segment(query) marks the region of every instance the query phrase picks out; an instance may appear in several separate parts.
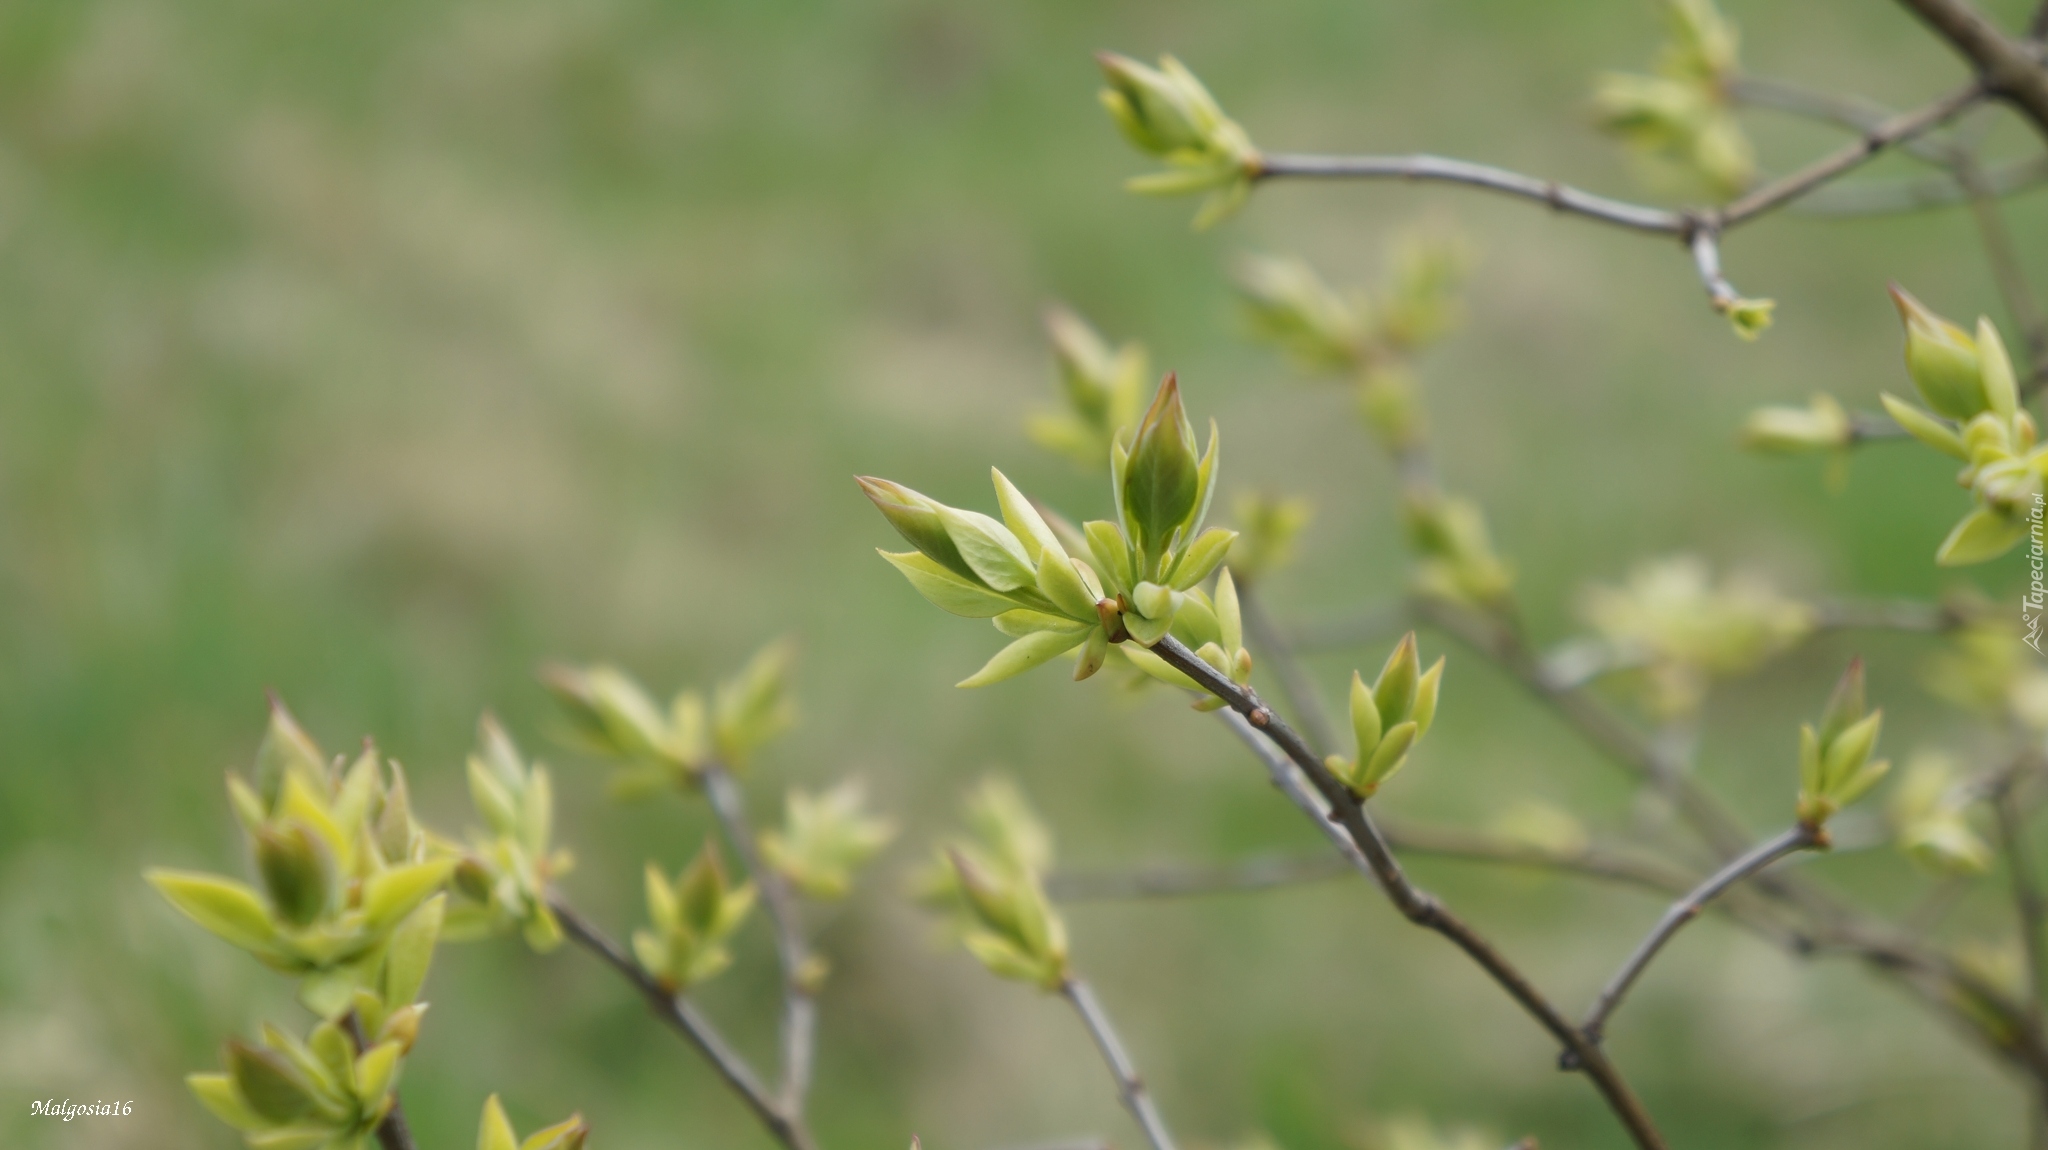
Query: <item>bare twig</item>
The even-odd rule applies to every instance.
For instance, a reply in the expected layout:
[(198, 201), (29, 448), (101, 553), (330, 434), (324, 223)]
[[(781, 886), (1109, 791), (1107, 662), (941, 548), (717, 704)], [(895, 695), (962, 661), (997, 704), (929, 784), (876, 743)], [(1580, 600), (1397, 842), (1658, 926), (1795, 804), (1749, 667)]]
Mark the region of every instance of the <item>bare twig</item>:
[(1424, 154), (1396, 156), (1346, 156), (1299, 154), (1270, 154), (1263, 157), (1256, 174), (1261, 179), (1281, 177), (1300, 178), (1389, 179), (1428, 182), (1446, 182), (1498, 192), (1546, 205), (1556, 211), (1634, 230), (1677, 236), (1690, 230), (1690, 220), (1684, 213), (1616, 200), (1562, 184), (1487, 165)]
[[(401, 1103), (394, 1095), (392, 1108), (376, 1128), (375, 1135), (382, 1150), (417, 1150)], [(343, 1024), (358, 1054), (368, 1048), (369, 1042), (360, 1020), (353, 1009), (343, 1015)]]
[(1906, 142), (1950, 119), (1982, 100), (1987, 95), (1983, 85), (1973, 82), (1921, 108), (1894, 116), (1864, 132), (1859, 140), (1799, 170), (1754, 189), (1709, 218), (1721, 229), (1736, 226), (1792, 201), (1864, 163), (1889, 148)]
[(1412, 884), (1366, 810), (1307, 743), (1255, 695), (1221, 675), (1169, 635), (1150, 648), (1154, 653), (1225, 703), (1291, 759), (1328, 807), (1327, 817), (1341, 826), (1397, 910), (1411, 921), (1439, 933), (1461, 949), (1550, 1034), (1588, 1077), (1641, 1150), (1659, 1150), (1666, 1145), (1646, 1111), (1614, 1064), (1567, 1019), (1522, 972), (1480, 934), (1447, 909), (1440, 900)]
[(774, 1138), (789, 1150), (816, 1150), (816, 1142), (802, 1116), (787, 1109), (762, 1083), (748, 1063), (686, 997), (674, 994), (645, 972), (631, 956), (560, 898), (553, 897), (549, 904), (571, 939), (598, 956), (642, 993), (653, 1013), (693, 1044)]
[(1138, 899), (1170, 898), (1253, 891), (1322, 882), (1349, 875), (1352, 870), (1345, 860), (1321, 852), (1311, 855), (1296, 854), (1256, 856), (1226, 864), (1156, 864), (1121, 872), (1055, 872), (1046, 878), (1047, 893), (1055, 900), (1068, 903)]
[(2037, 131), (2048, 139), (2048, 70), (2041, 63), (2038, 46), (2013, 39), (1966, 0), (1900, 0), (1901, 4), (1915, 14), (1970, 62), (1986, 93), (2011, 105), (2033, 124)]
[(1580, 1028), (1595, 1043), (1602, 1039), (1607, 1021), (1629, 990), (1661, 950), (1686, 924), (1697, 918), (1706, 905), (1728, 889), (1758, 873), (1785, 856), (1818, 845), (1821, 840), (1816, 829), (1800, 823), (1784, 833), (1761, 844), (1724, 867), (1671, 906), (1602, 990)]
[(1150, 1093), (1122, 1044), (1109, 1017), (1086, 982), (1070, 976), (1060, 987), (1060, 993), (1074, 1008), (1083, 1021), (1116, 1081), (1120, 1098), (1145, 1135), (1153, 1150), (1175, 1150), (1175, 1144)]
[(715, 761), (704, 768), (700, 777), (710, 803), (726, 837), (759, 888), (773, 929), (783, 981), (784, 1009), (781, 1031), (782, 1075), (780, 1094), (782, 1106), (795, 1115), (803, 1113), (814, 1061), (816, 1021), (815, 996), (806, 974), (810, 961), (800, 909), (795, 893), (781, 873), (764, 864), (745, 810), (743, 794), (729, 770)]

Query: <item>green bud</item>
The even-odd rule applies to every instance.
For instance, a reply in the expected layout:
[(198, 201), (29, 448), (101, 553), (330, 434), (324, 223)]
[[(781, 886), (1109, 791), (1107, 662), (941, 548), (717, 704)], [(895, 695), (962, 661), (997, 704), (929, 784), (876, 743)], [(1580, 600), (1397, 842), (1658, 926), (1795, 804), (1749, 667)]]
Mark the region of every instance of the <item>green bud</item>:
[(1849, 727), (1862, 720), (1867, 711), (1866, 694), (1866, 679), (1863, 661), (1860, 657), (1852, 659), (1834, 688), (1822, 716), (1818, 737), (1821, 747), (1830, 745)]
[(178, 911), (215, 935), (262, 958), (275, 958), (280, 954), (278, 931), (259, 894), (245, 884), (211, 875), (156, 869), (146, 872), (146, 878)]
[(1241, 535), (1232, 548), (1231, 568), (1241, 580), (1249, 582), (1287, 565), (1292, 559), (1298, 537), (1312, 517), (1312, 509), (1305, 499), (1279, 497), (1261, 492), (1239, 496), (1233, 506), (1233, 513), (1241, 528)]
[(787, 639), (773, 642), (756, 653), (736, 676), (717, 684), (711, 706), (712, 740), (720, 756), (733, 768), (743, 767), (752, 753), (794, 724), (797, 712), (788, 690), (789, 668), (794, 659), (795, 646)]
[(1356, 739), (1358, 763), (1368, 762), (1380, 743), (1384, 726), (1378, 706), (1359, 673), (1354, 671), (1349, 697), (1349, 711)]
[(1086, 680), (1098, 672), (1106, 661), (1109, 647), (1106, 629), (1098, 625), (1089, 630), (1077, 661), (1074, 677), (1076, 681)]
[(314, 1108), (314, 1091), (299, 1071), (277, 1051), (255, 1046), (230, 1038), (225, 1045), (225, 1063), (237, 1091), (251, 1112), (273, 1124), (281, 1125), (306, 1114)]
[(916, 549), (953, 573), (977, 583), (982, 580), (959, 550), (940, 515), (942, 505), (905, 486), (874, 477), (856, 477), (863, 491), (895, 529)]
[(1374, 685), (1374, 700), (1384, 725), (1389, 726), (1410, 718), (1413, 709), (1420, 673), (1418, 652), (1415, 634), (1410, 630), (1390, 655)]
[(1035, 566), (1047, 550), (1064, 555), (1064, 550), (1055, 534), (1028, 498), (997, 469), (991, 468), (992, 479), (1006, 526), (1023, 547), (1027, 561)]
[(1396, 724), (1388, 728), (1370, 759), (1358, 771), (1357, 789), (1364, 795), (1370, 796), (1405, 765), (1407, 754), (1418, 737), (1418, 724), (1411, 719)]
[(1996, 326), (1986, 317), (1979, 317), (1976, 335), (1984, 392), (1990, 409), (2003, 419), (2012, 420), (2018, 406), (2018, 387), (2013, 364)]
[(1416, 739), (1426, 735), (1432, 724), (1437, 705), (1445, 662), (1445, 656), (1439, 656), (1438, 660), (1424, 673), (1418, 683), (1415, 700), (1411, 715), (1417, 726)]
[(267, 805), (274, 808), (287, 777), (297, 776), (312, 786), (324, 790), (327, 780), (327, 761), (322, 751), (298, 723), (280, 698), (272, 694), (269, 700), (270, 709), (269, 724), (258, 752), (254, 773), (257, 789)]
[(1962, 566), (1985, 562), (2001, 556), (2026, 537), (2027, 528), (2025, 522), (2016, 516), (2005, 514), (1991, 507), (1979, 507), (1959, 521), (1937, 550), (1936, 563), (1942, 566)]
[(1018, 639), (993, 656), (979, 671), (958, 683), (957, 687), (970, 688), (985, 686), (1011, 678), (1039, 666), (1087, 641), (1088, 633), (1080, 631), (1040, 631)]
[(1905, 356), (1908, 370), (1923, 398), (1935, 412), (1953, 419), (1967, 420), (1991, 406), (1985, 385), (1979, 348), (1966, 332), (1929, 310), (1896, 283), (1889, 288), (1906, 330)]
[(259, 829), (255, 839), (255, 858), (266, 890), (280, 919), (293, 927), (306, 927), (327, 911), (335, 887), (334, 864), (322, 841), (302, 825), (295, 822)]
[(1880, 397), (1884, 409), (1900, 427), (1917, 439), (1935, 449), (1958, 459), (1969, 460), (1970, 453), (1963, 440), (1951, 426), (1918, 408), (1884, 392)]
[(1849, 445), (1853, 430), (1847, 414), (1838, 402), (1826, 394), (1816, 394), (1807, 407), (1771, 406), (1755, 409), (1745, 422), (1742, 432), (1743, 445), (1753, 450), (1778, 453), (1792, 453), (1838, 449)]
[(1101, 92), (1101, 102), (1132, 145), (1149, 154), (1163, 156), (1185, 149), (1199, 149), (1204, 143), (1208, 128), (1203, 122), (1211, 113), (1200, 105), (1195, 94), (1166, 73), (1119, 54), (1108, 51), (1096, 53), (1096, 60), (1110, 86)]
[(1719, 302), (1716, 306), (1729, 320), (1737, 336), (1746, 341), (1756, 341), (1771, 325), (1776, 301), (1769, 299), (1755, 299), (1738, 297)]
[(1123, 508), (1147, 562), (1155, 562), (1175, 532), (1183, 527), (1194, 511), (1198, 496), (1200, 459), (1196, 453), (1193, 429), (1182, 404), (1176, 375), (1166, 375), (1132, 441), (1122, 481)]

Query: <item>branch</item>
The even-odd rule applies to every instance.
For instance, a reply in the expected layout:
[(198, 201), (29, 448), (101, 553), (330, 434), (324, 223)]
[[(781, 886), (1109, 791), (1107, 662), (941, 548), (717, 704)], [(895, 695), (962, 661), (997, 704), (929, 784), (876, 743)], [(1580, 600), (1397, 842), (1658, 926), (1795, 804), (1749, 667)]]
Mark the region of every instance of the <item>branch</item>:
[(727, 767), (714, 761), (705, 767), (699, 778), (727, 839), (759, 887), (772, 926), (783, 979), (784, 1013), (781, 1031), (782, 1077), (780, 1092), (782, 1104), (791, 1114), (802, 1114), (812, 1074), (815, 1047), (816, 1004), (806, 968), (810, 963), (799, 906), (795, 894), (781, 873), (765, 865), (745, 812), (744, 796)]
[(2019, 774), (2026, 764), (2024, 756), (2002, 773), (1987, 797), (1993, 810), (2002, 852), (2006, 855), (2010, 878), (2011, 893), (2028, 968), (2029, 1000), (2027, 1004), (2028, 1016), (2037, 1033), (2043, 1025), (2044, 1003), (2048, 1003), (2048, 963), (2044, 963), (2044, 926), (2048, 926), (2048, 907), (2037, 884), (2021, 818), (2014, 796)]
[(2048, 139), (2048, 68), (2043, 67), (2037, 46), (2014, 40), (1965, 0), (1899, 0), (1971, 63), (1986, 93), (2011, 105), (2030, 121)]
[(1339, 823), (1396, 908), (1409, 920), (1443, 935), (1467, 954), (1573, 1056), (1641, 1150), (1664, 1150), (1664, 1139), (1616, 1067), (1518, 969), (1478, 933), (1408, 879), (1372, 819), (1359, 802), (1300, 736), (1252, 693), (1224, 677), (1170, 636), (1165, 636), (1150, 650), (1229, 706), (1288, 756), (1329, 808), (1325, 819)]
[(746, 1061), (686, 997), (672, 993), (644, 971), (633, 958), (558, 896), (548, 901), (569, 937), (599, 957), (642, 993), (654, 1014), (682, 1035), (709, 1061), (716, 1072), (754, 1113), (765, 1129), (788, 1150), (816, 1150), (816, 1144), (801, 1115), (789, 1110), (767, 1090)]
[(1123, 1047), (1110, 1019), (1085, 981), (1070, 976), (1060, 986), (1060, 993), (1072, 1005), (1083, 1021), (1115, 1079), (1122, 1103), (1141, 1128), (1154, 1150), (1176, 1150), (1172, 1137), (1140, 1075)]
[[(375, 1134), (381, 1150), (417, 1150), (402, 1107), (394, 1092), (392, 1108), (376, 1129)], [(368, 1038), (356, 1013), (352, 1009), (342, 1016), (344, 1027), (358, 1054), (368, 1048)]]
[[(1254, 891), (1330, 881), (1351, 871), (1347, 861), (1320, 854), (1269, 854), (1223, 864), (1159, 863), (1123, 872), (1058, 872), (1048, 878), (1048, 890), (1059, 902), (1077, 902), (1188, 897)], [(1595, 847), (1561, 850), (1457, 828), (1381, 822), (1382, 835), (1400, 853), (1521, 867), (1620, 883), (1675, 896), (1690, 890), (1695, 880), (1683, 870), (1649, 857)]]
[(1601, 1041), (1606, 1022), (1631, 987), (1665, 945), (1710, 902), (1725, 891), (1790, 854), (1822, 844), (1819, 830), (1801, 823), (1739, 857), (1673, 904), (1603, 989), (1580, 1027), (1591, 1041)]
[[(1858, 181), (1818, 190), (1798, 203), (1795, 210), (1804, 215), (1844, 217), (1901, 213), (1950, 206), (1965, 202), (1971, 195), (1948, 174), (1890, 179)], [(1985, 169), (1984, 179), (1990, 195), (2001, 198), (2048, 183), (2048, 155), (2028, 159), (2008, 161)]]
[(1896, 115), (1867, 130), (1859, 140), (1801, 169), (1755, 189), (1708, 217), (1715, 226), (1723, 229), (1744, 223), (1795, 199), (1865, 163), (1888, 148), (1904, 143), (1943, 123), (1985, 98), (1987, 88), (1981, 83), (1970, 83), (1920, 109)]
[(1445, 182), (1497, 192), (1543, 204), (1559, 212), (1638, 231), (1677, 236), (1691, 230), (1691, 220), (1685, 213), (1616, 200), (1558, 183), (1492, 166), (1425, 154), (1398, 156), (1340, 156), (1305, 154), (1273, 154), (1262, 156), (1255, 178), (1261, 179), (1280, 177), (1307, 178), (1399, 179), (1414, 182)]

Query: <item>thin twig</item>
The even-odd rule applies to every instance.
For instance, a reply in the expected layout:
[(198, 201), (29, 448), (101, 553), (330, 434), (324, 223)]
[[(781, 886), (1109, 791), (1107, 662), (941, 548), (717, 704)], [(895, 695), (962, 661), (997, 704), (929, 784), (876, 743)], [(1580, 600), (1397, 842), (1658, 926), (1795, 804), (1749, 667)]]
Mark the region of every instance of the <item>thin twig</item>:
[[(1789, 209), (1806, 216), (1844, 218), (1905, 213), (1953, 206), (1969, 199), (1969, 193), (1949, 174), (1930, 175), (1856, 181), (1820, 188)], [(2001, 199), (2048, 184), (2048, 155), (1987, 165), (1984, 176), (1988, 194)]]
[(570, 938), (601, 958), (640, 992), (655, 1015), (685, 1037), (700, 1052), (773, 1137), (789, 1150), (816, 1150), (816, 1144), (802, 1116), (788, 1111), (764, 1085), (747, 1062), (685, 997), (673, 993), (639, 967), (636, 960), (558, 896), (548, 902)]
[(780, 1095), (783, 1107), (795, 1114), (803, 1113), (814, 1061), (816, 1022), (816, 998), (807, 978), (809, 957), (800, 904), (783, 874), (764, 864), (745, 810), (743, 793), (728, 769), (715, 761), (705, 767), (699, 777), (725, 836), (760, 889), (774, 933), (783, 982), (784, 1008), (781, 1032), (782, 1072)]
[(2048, 904), (2044, 904), (2014, 793), (2018, 775), (2027, 761), (2023, 757), (2001, 776), (1988, 798), (1994, 813), (2002, 852), (2006, 855), (2011, 893), (2028, 970), (2029, 999), (2028, 1016), (2036, 1030), (2043, 1026), (2044, 1004), (2048, 1004), (2048, 940), (2044, 940), (2044, 928), (2048, 928)]
[(1601, 1041), (1607, 1021), (1631, 987), (1666, 944), (1710, 902), (1730, 888), (1761, 871), (1787, 855), (1812, 847), (1821, 842), (1817, 830), (1802, 823), (1767, 841), (1732, 862), (1672, 905), (1605, 986), (1580, 1027), (1591, 1041)]
[(1689, 231), (1692, 222), (1684, 213), (1621, 201), (1498, 167), (1425, 154), (1394, 156), (1343, 156), (1304, 154), (1271, 154), (1263, 156), (1256, 177), (1378, 179), (1451, 183), (1493, 191), (1543, 204), (1557, 211), (1639, 231), (1677, 236)]
[(1396, 908), (1409, 920), (1443, 935), (1466, 953), (1574, 1057), (1639, 1148), (1661, 1150), (1666, 1142), (1617, 1068), (1535, 986), (1526, 975), (1476, 931), (1448, 910), (1440, 900), (1415, 886), (1406, 875), (1372, 819), (1361, 804), (1300, 736), (1252, 693), (1224, 677), (1171, 636), (1165, 636), (1150, 650), (1238, 713), (1291, 759), (1327, 805), (1331, 818), (1341, 825)]
[(1060, 985), (1060, 993), (1074, 1008), (1083, 1021), (1115, 1079), (1121, 1100), (1141, 1129), (1154, 1150), (1175, 1150), (1175, 1143), (1150, 1093), (1122, 1044), (1109, 1018), (1087, 982), (1071, 975)]
[(1711, 218), (1721, 229), (1736, 226), (1798, 198), (1866, 162), (1882, 152), (1942, 124), (1985, 98), (1984, 85), (1973, 82), (1919, 109), (1901, 113), (1866, 131), (1859, 140), (1801, 169), (1759, 187), (1732, 202)]
[(1986, 92), (2019, 110), (2044, 138), (2048, 138), (2048, 68), (2043, 67), (2036, 45), (2013, 39), (1966, 0), (1899, 0), (1969, 62)]
[[(392, 1108), (376, 1128), (375, 1135), (382, 1150), (416, 1150), (416, 1144), (413, 1138), (402, 1106), (394, 1091)], [(367, 1049), (370, 1042), (354, 1009), (343, 1014), (344, 1027), (358, 1054)]]

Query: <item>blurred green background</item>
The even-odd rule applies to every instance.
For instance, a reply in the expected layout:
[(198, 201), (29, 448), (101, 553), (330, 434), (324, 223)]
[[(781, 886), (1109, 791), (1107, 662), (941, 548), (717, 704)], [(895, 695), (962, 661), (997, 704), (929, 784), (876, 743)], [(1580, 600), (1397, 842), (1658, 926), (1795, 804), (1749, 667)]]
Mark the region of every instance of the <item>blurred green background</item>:
[[(1731, 337), (1675, 248), (1443, 187), (1274, 186), (1214, 233), (1190, 233), (1191, 205), (1129, 198), (1118, 181), (1140, 169), (1095, 106), (1092, 49), (1180, 54), (1264, 146), (1339, 151), (1443, 150), (1633, 195), (1626, 159), (1585, 125), (1592, 75), (1646, 64), (1661, 24), (1645, 0), (1277, 0), (1271, 3), (662, 3), (657, 0), (13, 0), (0, 9), (0, 1027), (0, 1143), (29, 1147), (234, 1146), (178, 1081), (263, 1017), (298, 1018), (280, 981), (176, 917), (138, 879), (143, 865), (242, 866), (219, 780), (252, 756), (271, 685), (331, 749), (371, 733), (410, 769), (430, 818), (465, 819), (459, 761), (485, 707), (554, 764), (579, 867), (566, 889), (618, 935), (637, 921), (640, 860), (681, 865), (707, 828), (682, 799), (623, 809), (601, 798), (601, 769), (556, 748), (532, 669), (545, 658), (615, 659), (664, 691), (721, 675), (772, 635), (799, 637), (804, 720), (752, 782), (763, 813), (783, 783), (862, 774), (905, 833), (821, 932), (833, 964), (814, 1117), (826, 1146), (978, 1150), (1091, 1132), (1137, 1141), (1076, 1022), (1058, 1005), (937, 949), (901, 886), (972, 780), (994, 767), (1016, 775), (1059, 831), (1063, 860), (1090, 869), (1318, 845), (1233, 741), (1160, 691), (1137, 700), (1048, 671), (978, 694), (950, 687), (998, 645), (995, 633), (930, 610), (871, 551), (894, 538), (849, 478), (870, 471), (982, 508), (989, 463), (1078, 516), (1100, 514), (1105, 485), (1026, 443), (1022, 417), (1054, 396), (1036, 312), (1060, 297), (1181, 372), (1195, 415), (1224, 425), (1224, 487), (1309, 493), (1318, 511), (1300, 563), (1268, 589), (1277, 614), (1301, 619), (1395, 596), (1404, 579), (1389, 477), (1337, 389), (1304, 386), (1241, 337), (1224, 273), (1238, 252), (1305, 253), (1339, 283), (1373, 280), (1390, 235), (1421, 217), (1453, 218), (1482, 250), (1466, 331), (1431, 355), (1423, 374), (1449, 482), (1486, 502), (1541, 638), (1571, 634), (1578, 588), (1677, 549), (1768, 572), (1792, 590), (1929, 595), (1950, 584), (1930, 555), (1965, 502), (1932, 452), (1886, 445), (1856, 458), (1845, 493), (1827, 494), (1817, 465), (1745, 457), (1732, 440), (1747, 408), (1828, 389), (1861, 406), (1904, 384), (1887, 278), (1959, 318), (1999, 310), (1966, 217), (1954, 211), (1847, 224), (1776, 217), (1730, 239), (1735, 282), (1779, 301), (1779, 327), (1754, 346)], [(1352, 881), (1257, 897), (1074, 909), (1074, 945), (1186, 1142), (1220, 1147), (1264, 1131), (1290, 1150), (1367, 1149), (1380, 1122), (1403, 1113), (1588, 1150), (1623, 1145), (1619, 1129), (1495, 988)], [(1631, 1000), (1612, 1045), (1686, 1150), (2015, 1145), (2020, 1090), (1935, 1021), (1842, 961), (1802, 964), (1711, 920), (1685, 936)], [(469, 1146), (483, 1095), (500, 1090), (522, 1128), (582, 1109), (601, 1147), (768, 1145), (696, 1058), (579, 952), (536, 958), (509, 940), (444, 950), (404, 1095), (423, 1148)], [(1632, 792), (1613, 769), (1471, 656), (1455, 651), (1438, 732), (1385, 802), (1413, 816), (1478, 824), (1528, 798), (1567, 804), (1596, 827), (1625, 824)], [(1700, 772), (1766, 831), (1790, 814), (1793, 731), (1851, 650), (1868, 652), (1892, 750), (1974, 737), (1919, 685), (1928, 641), (1869, 635), (1811, 644), (1711, 704)], [(1571, 1004), (1587, 999), (1659, 906), (1634, 893), (1424, 860), (1415, 868)], [(1893, 5), (1732, 3), (1751, 69), (1909, 105), (1957, 81), (1958, 65)], [(703, 995), (749, 1051), (768, 1049), (775, 981), (765, 938), (749, 933), (739, 967)], [(1910, 904), (1929, 880), (1879, 851), (1811, 864), (1887, 912)], [(1835, 142), (1828, 132), (1753, 117), (1767, 168), (1782, 171)], [(135, 1099), (134, 1117), (62, 1123), (25, 1114), (45, 1097)], [(2010, 204), (2021, 251), (2039, 271), (2048, 217), (2039, 196)], [(1995, 893), (1958, 912), (1957, 938), (2006, 930)], [(2019, 585), (2018, 554), (1966, 577), (1999, 595)], [(1317, 662), (1330, 692), (1379, 648)]]

